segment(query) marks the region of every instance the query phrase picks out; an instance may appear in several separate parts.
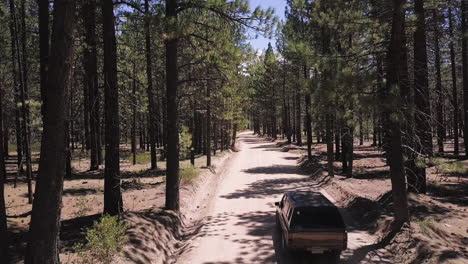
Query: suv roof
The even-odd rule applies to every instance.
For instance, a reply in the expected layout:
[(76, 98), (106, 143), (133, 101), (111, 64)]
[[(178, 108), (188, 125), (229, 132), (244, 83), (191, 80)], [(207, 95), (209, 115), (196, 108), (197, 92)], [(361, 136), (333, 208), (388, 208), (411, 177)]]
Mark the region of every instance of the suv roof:
[(297, 192), (290, 192), (285, 194), (290, 198), (290, 199), (292, 203), (295, 207), (335, 207), (335, 205), (328, 200), (324, 195), (319, 192), (311, 192), (299, 191)]

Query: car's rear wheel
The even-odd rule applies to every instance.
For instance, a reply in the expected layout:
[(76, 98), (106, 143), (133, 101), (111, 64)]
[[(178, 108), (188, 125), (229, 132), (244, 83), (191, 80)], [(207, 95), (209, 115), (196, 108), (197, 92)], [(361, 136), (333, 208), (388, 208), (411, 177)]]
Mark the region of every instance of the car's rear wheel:
[(278, 212), (276, 212), (276, 226), (277, 230), (281, 231), (281, 226)]

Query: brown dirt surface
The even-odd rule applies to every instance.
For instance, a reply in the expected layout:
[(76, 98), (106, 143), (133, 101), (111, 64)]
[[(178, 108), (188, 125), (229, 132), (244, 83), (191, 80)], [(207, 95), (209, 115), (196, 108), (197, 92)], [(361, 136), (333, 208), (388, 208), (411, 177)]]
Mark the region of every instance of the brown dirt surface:
[[(274, 204), (286, 191), (307, 190), (320, 191), (339, 207), (347, 226), (348, 234), (348, 249), (342, 253), (340, 263), (468, 263), (468, 179), (467, 174), (446, 165), (460, 162), (459, 167), (468, 168), (468, 161), (447, 154), (434, 161), (428, 171), (428, 193), (424, 195), (409, 195), (411, 223), (393, 231), (392, 226), (392, 208), (391, 187), (388, 170), (382, 152), (367, 141), (362, 147), (355, 143), (354, 170), (353, 177), (348, 178), (340, 174), (340, 162), (334, 162), (336, 177), (328, 177), (325, 171), (326, 165), (325, 144), (313, 144), (313, 161), (306, 161), (306, 146), (298, 146), (255, 136), (250, 132), (239, 133), (239, 144), (236, 152), (228, 154), (224, 153), (216, 157), (212, 168), (200, 168), (200, 176), (193, 181), (183, 183), (181, 187), (181, 214), (163, 210), (165, 180), (163, 171), (148, 171), (149, 164), (130, 165), (127, 160), (122, 160), (122, 187), (126, 212), (124, 218), (130, 225), (128, 232), (128, 242), (114, 263), (329, 263), (326, 257), (304, 253), (292, 253), (284, 250), (275, 227)], [(61, 246), (62, 250), (61, 258), (63, 263), (72, 263), (76, 256), (71, 251), (75, 243), (84, 241), (85, 230), (101, 215), (103, 190), (102, 169), (96, 172), (87, 172), (88, 162), (85, 158), (74, 158), (74, 176), (65, 181), (62, 216)], [(21, 262), (20, 257), (23, 253), (31, 206), (27, 204), (26, 185), (21, 177), (17, 187), (13, 188), (14, 170), (14, 161), (10, 159), (8, 183), (6, 187), (8, 218), (15, 258), (13, 262)], [(196, 164), (204, 164), (204, 157), (199, 157)]]
[[(125, 159), (121, 159), (122, 189), (125, 213), (123, 218), (131, 225), (127, 233), (129, 240), (120, 257), (116, 258), (116, 263), (167, 263), (173, 254), (184, 240), (190, 235), (190, 229), (185, 227), (185, 221), (184, 216), (168, 211), (162, 210), (165, 199), (165, 180), (164, 163), (159, 163), (161, 168), (156, 171), (149, 170), (149, 164), (140, 164), (132, 165)], [(103, 208), (103, 168), (93, 172), (88, 172), (89, 162), (86, 158), (78, 157), (72, 161), (73, 173), (71, 178), (65, 179), (63, 195), (61, 219), (61, 262), (66, 263), (74, 263), (77, 259), (72, 247), (79, 242), (85, 242), (85, 231), (98, 220)], [(16, 168), (14, 164), (14, 155), (8, 161), (8, 182), (5, 189), (9, 231), (11, 240), (12, 263), (22, 263), (26, 241), (27, 230), (29, 225), (31, 205), (27, 204), (27, 186), (23, 177), (18, 177), (18, 184), (14, 188), (14, 180), (16, 173)], [(203, 156), (196, 159), (199, 174), (193, 182), (182, 182), (181, 191), (181, 206), (183, 211), (193, 210), (193, 194), (202, 186), (217, 176), (216, 171), (218, 167), (222, 168), (231, 155), (230, 151), (217, 154), (213, 159), (213, 166), (209, 169), (202, 165), (207, 161)], [(182, 168), (189, 166), (189, 161), (184, 161), (180, 163)]]

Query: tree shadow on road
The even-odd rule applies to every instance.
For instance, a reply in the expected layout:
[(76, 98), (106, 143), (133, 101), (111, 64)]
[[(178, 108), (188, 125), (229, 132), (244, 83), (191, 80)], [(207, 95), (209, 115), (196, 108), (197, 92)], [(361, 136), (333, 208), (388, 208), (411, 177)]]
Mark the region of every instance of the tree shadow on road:
[(373, 258), (379, 260), (374, 260), (379, 263), (393, 263), (388, 260), (390, 256), (387, 256), (383, 253), (377, 251), (389, 245), (395, 237), (401, 230), (403, 225), (399, 224), (393, 224), (389, 232), (381, 239), (377, 242), (369, 245), (363, 246), (353, 251), (353, 254), (343, 263), (350, 264), (355, 264), (360, 263), (368, 256), (370, 252), (373, 252)]

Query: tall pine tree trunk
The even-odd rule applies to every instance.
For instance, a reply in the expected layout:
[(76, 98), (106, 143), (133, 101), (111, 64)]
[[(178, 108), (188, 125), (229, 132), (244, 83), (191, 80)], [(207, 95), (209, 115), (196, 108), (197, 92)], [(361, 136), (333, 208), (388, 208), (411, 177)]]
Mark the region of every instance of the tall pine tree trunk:
[(295, 102), (296, 100), (296, 113), (295, 126), (296, 140), (298, 145), (301, 146), (302, 144), (302, 133), (301, 129), (302, 125), (301, 120), (301, 97), (300, 95), (301, 93), (298, 86), (297, 88)]
[(17, 168), (18, 172), (22, 172), (23, 169), (22, 164), (22, 155), (23, 151), (21, 137), (21, 122), (19, 102), (19, 93), (18, 82), (19, 78), (16, 63), (17, 51), (15, 38), (16, 32), (16, 17), (14, 4), (14, 0), (9, 0), (9, 4), (10, 20), (9, 26), (11, 43), (11, 59), (12, 65), (11, 67), (12, 71), (12, 75), (15, 97), (15, 131), (16, 141), (17, 163)]
[(442, 88), (441, 65), (440, 51), (439, 38), (439, 27), (437, 10), (435, 9), (433, 10), (434, 30), (435, 66), (436, 70), (436, 93), (437, 97), (436, 104), (437, 128), (437, 138), (438, 152), (443, 154), (444, 150), (445, 127), (444, 122), (444, 115), (443, 110), (444, 96)]
[[(136, 134), (137, 126), (136, 122), (137, 114), (137, 105), (136, 84), (136, 78), (133, 78), (132, 87), (132, 117), (131, 138), (131, 144), (132, 160), (132, 164), (136, 166), (136, 156), (137, 152), (136, 139)], [(133, 71), (135, 75), (136, 73), (136, 64), (137, 63), (133, 62)]]
[[(308, 160), (311, 161), (312, 159), (312, 128), (311, 121), (312, 123), (310, 111), (311, 111), (311, 97), (310, 93), (306, 90), (305, 103), (306, 110), (305, 124), (307, 140), (307, 146)], [(303, 68), (304, 79), (305, 83), (307, 83), (308, 77), (308, 73), (307, 68), (305, 65)]]
[(178, 73), (178, 63), (177, 65), (178, 54), (177, 17), (178, 0), (166, 0), (166, 17), (169, 22), (168, 22), (166, 30), (167, 38), (165, 39), (166, 61), (166, 78), (167, 100), (166, 104), (167, 110), (167, 120), (171, 120), (167, 124), (167, 145), (167, 160), (166, 193), (166, 209), (178, 211), (179, 209), (179, 187), (180, 183), (179, 172), (179, 147), (178, 102), (177, 102), (179, 74)]
[(468, 59), (467, 54), (468, 50), (467, 22), (467, 6), (468, 4), (466, 0), (461, 0), (461, 7), (462, 17), (461, 21), (462, 37), (462, 57), (463, 79), (463, 103), (464, 121), (463, 132), (465, 152), (465, 156), (468, 157), (468, 63)]
[(211, 166), (211, 111), (210, 88), (211, 88), (209, 83), (206, 83), (206, 111), (206, 123), (205, 121), (206, 129), (206, 139), (205, 143), (206, 153), (206, 166), (209, 167)]
[(310, 93), (307, 92), (305, 100), (306, 102), (306, 124), (307, 142), (307, 146), (308, 160), (311, 161), (312, 159), (312, 130), (310, 109), (311, 105), (311, 97)]
[(39, 18), (39, 46), (40, 52), (39, 50), (40, 62), (40, 89), (42, 102), (41, 111), (44, 116), (43, 110), (44, 112), (46, 102), (46, 98), (45, 94), (47, 82), (47, 70), (49, 51), (49, 0), (38, 0)]
[[(409, 215), (403, 159), (403, 150), (401, 138), (401, 130), (400, 119), (388, 118), (393, 114), (397, 114), (398, 109), (394, 106), (386, 106), (384, 112), (389, 124), (388, 138), (390, 143), (388, 147), (388, 161), (390, 165), (390, 173), (392, 189), (393, 205), (396, 224), (401, 224), (409, 220)], [(385, 100), (390, 95), (390, 91), (397, 86), (401, 85), (400, 80), (401, 47), (404, 24), (404, 6), (405, 0), (393, 0), (393, 15), (391, 32), (391, 36), (387, 58), (387, 83), (386, 88), (382, 94), (383, 96), (381, 99)]]
[(75, 18), (75, 0), (56, 0), (54, 4), (54, 19), (52, 33), (51, 51), (49, 60), (47, 86), (45, 93), (47, 103), (44, 109), (44, 127), (41, 144), (41, 152), (35, 198), (33, 203), (28, 245), (26, 250), (25, 263), (42, 263), (59, 264), (59, 237), (61, 205), (63, 186), (63, 179), (65, 170), (66, 144), (66, 123), (69, 118), (68, 113), (68, 89), (73, 49)]
[(104, 183), (104, 213), (111, 215), (121, 215), (123, 209), (123, 205), (121, 192), (119, 154), (120, 133), (119, 120), (117, 69), (117, 54), (115, 30), (115, 20), (113, 10), (113, 0), (102, 0), (102, 7), (103, 29), (104, 51), (104, 60), (105, 114), (105, 160)]
[(451, 65), (452, 87), (453, 113), (453, 124), (454, 150), (454, 154), (457, 155), (459, 154), (459, 117), (458, 112), (459, 108), (458, 103), (457, 80), (455, 50), (453, 38), (454, 38), (453, 33), (453, 24), (452, 9), (449, 7), (448, 13), (450, 41), (449, 40), (450, 56)]
[[(333, 133), (332, 129), (333, 125), (333, 121), (332, 114), (327, 113), (326, 116), (326, 135), (327, 155), (327, 160), (328, 176), (334, 176), (334, 168), (333, 161), (334, 163), (333, 146)], [(329, 109), (327, 109), (327, 111), (332, 111)]]
[(153, 70), (152, 61), (151, 36), (150, 25), (150, 13), (149, 0), (145, 0), (145, 20), (144, 24), (145, 36), (145, 48), (146, 62), (147, 84), (148, 103), (149, 123), (148, 129), (149, 131), (149, 139), (151, 155), (151, 169), (157, 169), (157, 163), (156, 140), (156, 106), (154, 96), (152, 74)]
[[(431, 119), (428, 76), (427, 56), (424, 1), (422, 0), (414, 0), (414, 7), (416, 18), (416, 29), (414, 35), (414, 91), (415, 113), (415, 127), (417, 139), (415, 146), (417, 151), (424, 156), (432, 156), (432, 146)], [(408, 179), (409, 190), (418, 193), (426, 193), (426, 173), (425, 168), (420, 168), (416, 176)]]
[(99, 142), (100, 127), (99, 120), (99, 99), (97, 67), (96, 27), (96, 0), (86, 0), (83, 6), (83, 11), (85, 31), (85, 42), (86, 44), (84, 52), (85, 72), (85, 77), (88, 94), (89, 110), (89, 125), (90, 129), (89, 133), (90, 153), (90, 170), (95, 170), (99, 169), (101, 148)]
[[(30, 138), (31, 138), (30, 125), (29, 93), (28, 83), (29, 84), (28, 78), (29, 74), (28, 55), (26, 46), (27, 42), (26, 13), (26, 9), (25, 4), (26, 0), (21, 0), (21, 23), (20, 27), (21, 35), (21, 39), (17, 38), (17, 42), (21, 42), (21, 52), (18, 50), (18, 63), (21, 67), (20, 72), (22, 76), (21, 80), (20, 93), (21, 102), (22, 108), (22, 115), (23, 137), (22, 135), (26, 167), (26, 175), (28, 182), (28, 202), (32, 204), (32, 168)], [(20, 48), (20, 43), (16, 43), (19, 50), (19, 46)]]
[(6, 158), (4, 144), (4, 132), (5, 122), (3, 112), (3, 100), (4, 96), (3, 87), (3, 81), (4, 80), (0, 79), (0, 259), (5, 261), (7, 264), (9, 259), (8, 254), (8, 235), (7, 228), (6, 209), (4, 192), (4, 188), (6, 177), (5, 158)]

